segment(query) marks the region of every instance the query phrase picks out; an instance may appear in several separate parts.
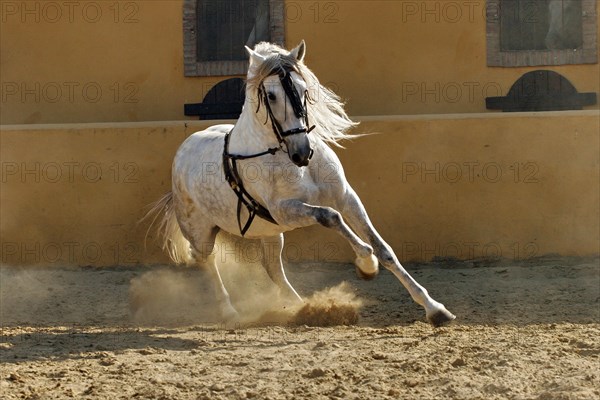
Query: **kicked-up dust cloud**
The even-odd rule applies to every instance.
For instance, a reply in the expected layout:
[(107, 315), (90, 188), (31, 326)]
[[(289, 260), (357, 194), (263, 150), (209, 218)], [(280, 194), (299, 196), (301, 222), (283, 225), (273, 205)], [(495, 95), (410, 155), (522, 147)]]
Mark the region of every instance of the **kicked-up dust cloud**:
[(296, 303), (281, 297), (276, 286), (271, 281), (260, 265), (251, 263), (235, 262), (220, 266), (221, 275), (232, 300), (233, 305), (239, 313), (239, 321), (222, 321), (219, 312), (219, 306), (214, 296), (213, 283), (208, 275), (199, 269), (188, 267), (171, 268), (151, 271), (131, 280), (129, 294), (130, 308), (134, 322), (143, 325), (180, 325), (202, 323), (219, 323), (223, 322), (249, 326), (281, 324), (317, 326), (351, 325), (357, 323), (362, 301), (356, 297), (351, 286), (345, 282), (317, 292), (304, 299), (304, 303)]
[(315, 293), (307, 299), (305, 304), (295, 311), (290, 322), (296, 325), (321, 326), (354, 325), (358, 323), (359, 315), (359, 310), (363, 303), (360, 299), (356, 297), (348, 283), (343, 282), (338, 285)]

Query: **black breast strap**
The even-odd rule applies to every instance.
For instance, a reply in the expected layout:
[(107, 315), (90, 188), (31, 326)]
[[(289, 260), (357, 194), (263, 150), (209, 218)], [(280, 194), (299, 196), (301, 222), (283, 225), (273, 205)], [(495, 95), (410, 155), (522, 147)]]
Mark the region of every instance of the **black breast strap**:
[[(251, 155), (238, 155), (230, 154), (228, 150), (230, 136), (233, 129), (225, 135), (223, 158), (223, 168), (225, 177), (230, 186), (238, 198), (237, 213), (238, 226), (243, 237), (250, 227), (255, 217), (258, 216), (265, 220), (277, 225), (277, 223), (268, 210), (251, 196), (245, 189), (237, 167), (237, 160), (242, 160), (254, 158), (269, 154), (274, 155), (281, 148), (270, 148), (263, 152)], [(242, 228), (241, 221), (241, 210), (242, 204), (247, 208), (249, 215), (248, 219)]]

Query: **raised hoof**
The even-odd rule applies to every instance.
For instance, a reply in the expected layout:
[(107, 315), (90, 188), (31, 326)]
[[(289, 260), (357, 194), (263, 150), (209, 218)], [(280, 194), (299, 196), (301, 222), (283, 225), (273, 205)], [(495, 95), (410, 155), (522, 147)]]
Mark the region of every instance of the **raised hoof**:
[(371, 274), (368, 274), (364, 272), (357, 266), (355, 268), (357, 276), (361, 279), (364, 280), (372, 280), (378, 275), (379, 271), (377, 271)]
[(357, 257), (355, 261), (356, 271), (358, 277), (365, 280), (370, 280), (374, 279), (377, 275), (379, 271), (379, 266), (377, 258), (372, 254), (365, 257)]
[(433, 313), (429, 315), (427, 315), (427, 319), (432, 326), (436, 327), (440, 327), (448, 324), (457, 317), (444, 308)]

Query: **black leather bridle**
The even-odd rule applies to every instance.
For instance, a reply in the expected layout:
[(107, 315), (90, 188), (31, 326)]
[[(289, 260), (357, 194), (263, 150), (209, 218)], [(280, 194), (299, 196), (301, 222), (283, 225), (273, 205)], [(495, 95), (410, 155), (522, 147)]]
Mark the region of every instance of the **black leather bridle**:
[[(268, 117), (271, 121), (273, 131), (278, 140), (280, 147), (285, 143), (284, 138), (291, 135), (303, 133), (310, 133), (316, 126), (309, 126), (308, 114), (306, 104), (309, 97), (308, 91), (305, 92), (305, 98), (303, 103), (297, 90), (292, 80), (291, 73), (291, 69), (287, 70), (281, 67), (271, 72), (269, 76), (278, 75), (282, 86), (287, 97), (289, 99), (296, 117), (304, 119), (306, 127), (300, 128), (295, 128), (290, 130), (284, 131), (279, 123), (273, 114), (268, 97), (268, 93), (262, 81), (258, 89), (259, 103), (256, 112), (258, 113), (261, 103), (264, 103), (267, 111)], [(285, 104), (287, 107), (287, 100)]]
[[(242, 180), (237, 167), (237, 161), (254, 158), (269, 154), (273, 155), (280, 150), (289, 154), (285, 138), (295, 134), (310, 133), (316, 126), (309, 126), (307, 107), (307, 101), (309, 97), (308, 91), (305, 92), (305, 99), (303, 103), (292, 80), (291, 72), (296, 69), (279, 67), (272, 71), (268, 76), (278, 75), (285, 93), (291, 104), (296, 117), (304, 119), (306, 127), (292, 129), (284, 131), (272, 112), (268, 97), (268, 93), (262, 81), (258, 88), (258, 97), (259, 103), (255, 113), (259, 112), (261, 103), (264, 103), (267, 113), (267, 119), (271, 120), (272, 129), (279, 143), (279, 147), (270, 148), (262, 152), (249, 155), (230, 154), (228, 150), (230, 138), (233, 128), (225, 135), (223, 158), (224, 175), (230, 186), (238, 198), (237, 215), (238, 226), (243, 237), (247, 233), (256, 215), (274, 224), (278, 224), (268, 210), (251, 196), (244, 187)], [(241, 208), (243, 204), (247, 209), (249, 214), (247, 222), (242, 227), (241, 220)], [(308, 159), (312, 158), (313, 149)], [(287, 101), (283, 103), (287, 106)]]

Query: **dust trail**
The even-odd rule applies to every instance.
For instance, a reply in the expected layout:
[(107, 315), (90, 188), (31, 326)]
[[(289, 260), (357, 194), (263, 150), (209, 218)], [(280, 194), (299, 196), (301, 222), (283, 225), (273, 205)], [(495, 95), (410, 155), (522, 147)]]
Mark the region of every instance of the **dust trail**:
[[(212, 279), (201, 269), (189, 267), (171, 268), (148, 272), (131, 280), (129, 292), (130, 308), (134, 323), (144, 325), (183, 325), (209, 323), (236, 324), (240, 326), (277, 325), (302, 325), (319, 326), (348, 325), (357, 323), (362, 302), (356, 297), (350, 284), (343, 283), (310, 295), (303, 303), (298, 304), (292, 300), (281, 297), (277, 288), (258, 261), (243, 260), (238, 253), (230, 252), (228, 257), (217, 257), (217, 262), (224, 283), (230, 295), (232, 303), (238, 312), (240, 319), (236, 321), (221, 321), (214, 293)], [(294, 284), (299, 287), (302, 283), (296, 277)]]
[[(106, 269), (63, 267), (13, 267), (4, 265), (0, 267), (0, 325), (5, 326), (34, 325), (65, 326), (69, 325), (124, 324), (130, 319), (125, 305), (127, 300), (126, 286), (133, 271), (127, 271), (117, 274), (114, 270)], [(85, 302), (77, 301), (81, 296), (85, 296)]]
[(198, 270), (164, 269), (147, 272), (140, 276), (131, 279), (129, 290), (129, 306), (134, 323), (146, 326), (158, 325), (173, 326), (215, 321), (217, 317), (217, 310), (212, 302), (212, 295), (208, 290), (203, 279), (203, 275)]
[(170, 267), (146, 273), (131, 280), (129, 291), (130, 310), (134, 323), (144, 325), (183, 325), (208, 323), (212, 324), (225, 322), (249, 324), (265, 312), (285, 309), (287, 305), (284, 300), (279, 299), (276, 288), (260, 265), (256, 263), (244, 262), (236, 257), (218, 264), (223, 281), (230, 295), (232, 303), (239, 313), (242, 320), (233, 322), (221, 320), (218, 303), (216, 299), (212, 277), (204, 270), (194, 267)]
[(4, 325), (8, 325), (38, 320), (45, 315), (44, 307), (52, 295), (53, 287), (46, 285), (42, 278), (32, 270), (27, 270), (19, 268), (3, 266), (0, 270), (0, 322)]
[[(301, 304), (293, 304), (279, 296), (274, 284), (265, 290), (257, 290), (263, 283), (245, 279), (245, 287), (236, 284), (228, 286), (232, 298), (237, 300), (231, 301), (240, 314), (240, 321), (229, 322), (243, 326), (285, 325), (331, 326), (340, 325), (352, 325), (358, 322), (362, 301), (356, 297), (350, 285), (346, 282), (314, 293)], [(213, 292), (207, 288), (201, 289), (207, 283), (202, 281), (203, 273), (194, 274), (187, 271), (175, 271), (166, 269), (146, 273), (139, 277), (132, 279), (130, 287), (130, 306), (135, 323), (143, 325), (180, 325), (204, 323), (228, 323), (221, 320), (218, 311), (218, 305), (214, 299)]]

